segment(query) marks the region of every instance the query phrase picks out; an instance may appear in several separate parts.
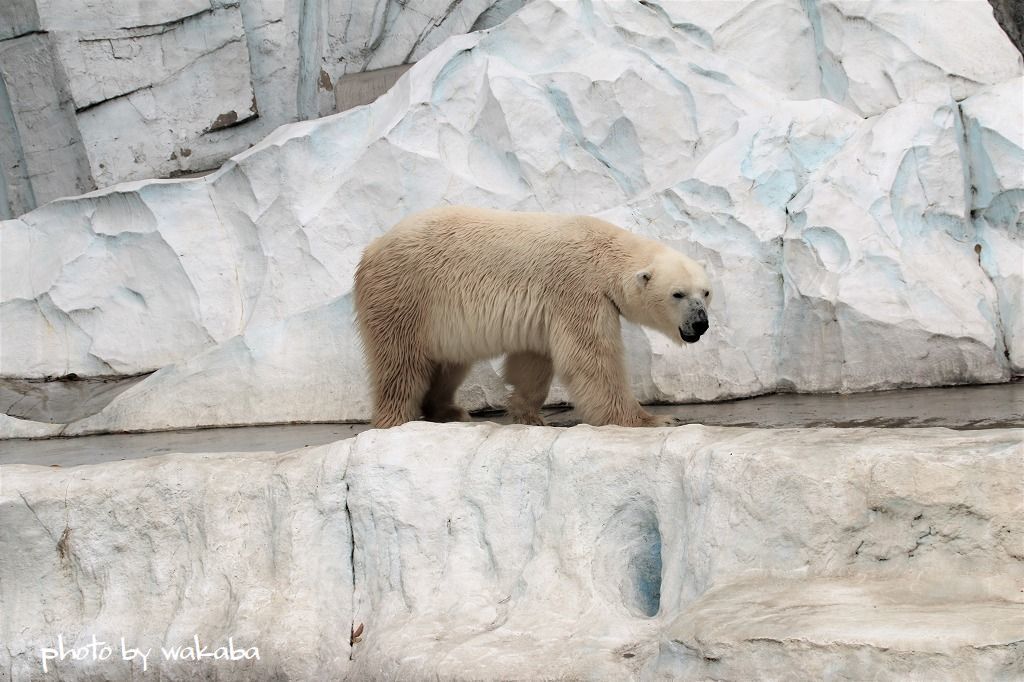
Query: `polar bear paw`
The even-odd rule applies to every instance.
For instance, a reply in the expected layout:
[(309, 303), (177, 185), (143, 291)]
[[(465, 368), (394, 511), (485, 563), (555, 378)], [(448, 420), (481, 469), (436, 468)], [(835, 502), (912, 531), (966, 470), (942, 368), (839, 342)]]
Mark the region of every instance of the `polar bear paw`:
[(424, 420), (432, 422), (465, 422), (470, 421), (470, 416), (466, 410), (453, 404), (444, 406), (436, 406), (429, 409), (425, 409)]
[(536, 426), (544, 426), (548, 425), (539, 412), (531, 412), (527, 413), (510, 413), (511, 423), (516, 424)]
[(654, 415), (644, 411), (639, 426), (646, 427), (669, 427), (681, 425), (682, 422), (679, 418), (667, 415)]

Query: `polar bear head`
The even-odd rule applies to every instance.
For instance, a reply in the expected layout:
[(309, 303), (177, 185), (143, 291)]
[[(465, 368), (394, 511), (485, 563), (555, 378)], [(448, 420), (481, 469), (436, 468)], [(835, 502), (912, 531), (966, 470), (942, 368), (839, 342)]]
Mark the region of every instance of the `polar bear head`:
[(626, 284), (627, 293), (626, 302), (622, 313), (628, 320), (663, 333), (678, 344), (697, 342), (709, 327), (706, 307), (712, 297), (709, 279), (701, 265), (681, 253), (666, 248), (654, 257), (649, 265), (634, 273)]

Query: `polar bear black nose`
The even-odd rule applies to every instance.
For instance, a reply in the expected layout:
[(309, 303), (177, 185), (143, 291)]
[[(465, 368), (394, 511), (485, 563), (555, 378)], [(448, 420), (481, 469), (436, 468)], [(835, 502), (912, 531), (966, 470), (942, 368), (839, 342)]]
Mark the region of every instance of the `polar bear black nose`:
[(699, 309), (696, 314), (696, 318), (692, 324), (692, 328), (695, 334), (699, 336), (706, 332), (709, 327), (707, 315), (705, 310)]

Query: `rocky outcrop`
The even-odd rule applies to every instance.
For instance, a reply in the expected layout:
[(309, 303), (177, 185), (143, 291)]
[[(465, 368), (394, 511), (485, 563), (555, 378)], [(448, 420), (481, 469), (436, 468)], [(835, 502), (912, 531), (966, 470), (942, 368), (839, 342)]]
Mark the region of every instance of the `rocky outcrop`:
[[(286, 454), (172, 455), (67, 469), (18, 465), (2, 467), (0, 561), (0, 667), (12, 679), (405, 679), (740, 679), (775, 677), (875, 679), (881, 677), (1014, 679), (1020, 677), (1024, 618), (1023, 435), (1020, 430), (679, 428), (653, 430), (414, 424)], [(57, 646), (59, 636), (69, 649), (99, 641), (152, 650), (146, 669), (136, 660), (51, 661), (42, 673), (42, 650)], [(259, 647), (260, 660), (167, 661), (159, 648), (190, 647), (195, 636), (213, 652), (220, 646)]]
[[(260, 140), (281, 124), (334, 113), (339, 101), (346, 106), (373, 101), (335, 95), (348, 89), (344, 76), (413, 62), (450, 35), (494, 24), (523, 3), (519, 0), (416, 3), (414, 8), (393, 0), (364, 3), (318, 0), (270, 3), (259, 0), (183, 0), (170, 3), (106, 2), (83, 3), (66, 0), (17, 0), (0, 8), (0, 159), (5, 187), (0, 195), (0, 217), (11, 218), (54, 199), (129, 180), (207, 172)], [(390, 86), (398, 76), (384, 76)]]

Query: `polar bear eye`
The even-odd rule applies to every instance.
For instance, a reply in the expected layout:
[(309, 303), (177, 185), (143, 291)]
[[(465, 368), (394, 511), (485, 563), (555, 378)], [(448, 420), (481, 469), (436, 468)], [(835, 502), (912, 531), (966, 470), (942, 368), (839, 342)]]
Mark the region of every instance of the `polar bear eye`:
[(710, 296), (710, 291), (704, 291), (704, 297), (707, 298)]
[(677, 291), (678, 292), (673, 293), (673, 297), (677, 299), (681, 299), (685, 297), (685, 294)]

